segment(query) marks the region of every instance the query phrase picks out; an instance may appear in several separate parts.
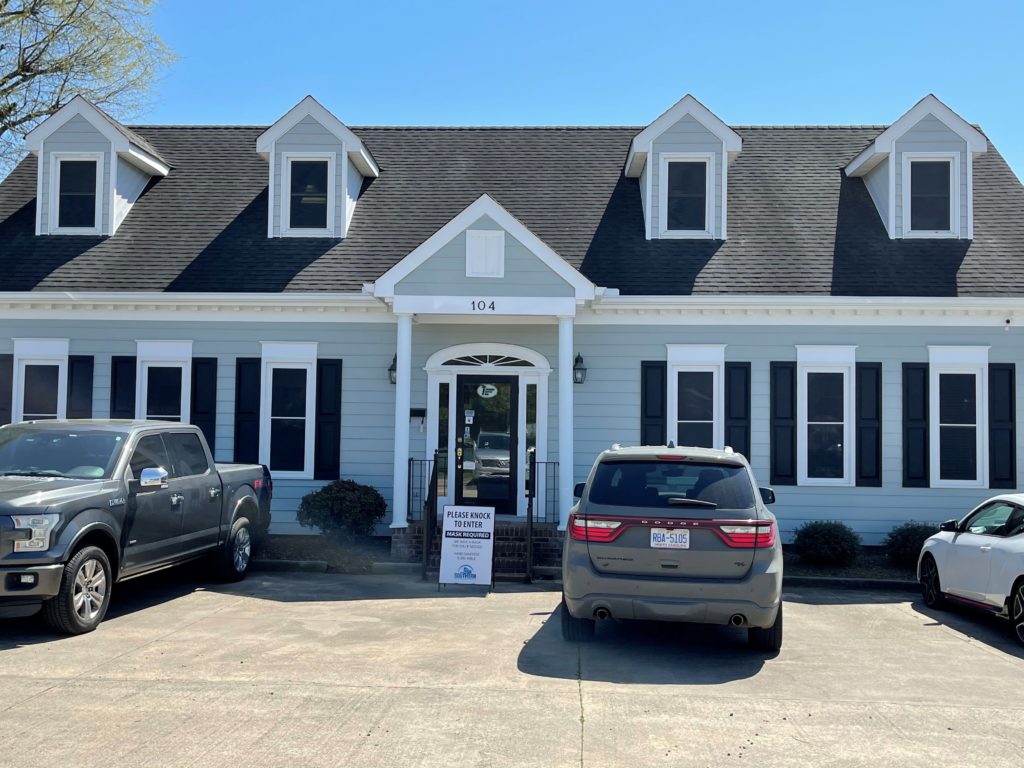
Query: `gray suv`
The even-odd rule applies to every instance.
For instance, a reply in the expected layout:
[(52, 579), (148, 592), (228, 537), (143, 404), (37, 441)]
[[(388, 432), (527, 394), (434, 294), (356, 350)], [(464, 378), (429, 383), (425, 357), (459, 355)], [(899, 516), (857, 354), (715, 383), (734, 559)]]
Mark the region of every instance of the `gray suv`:
[(599, 455), (586, 482), (577, 486), (578, 503), (572, 510), (563, 552), (563, 601), (560, 613), (563, 638), (574, 641), (590, 640), (595, 632), (595, 620), (610, 618), (724, 624), (747, 628), (749, 644), (761, 650), (778, 651), (781, 647), (783, 626), (781, 593), (783, 558), (776, 520), (765, 504), (775, 501), (771, 488), (758, 489), (746, 458), (730, 450), (677, 447), (613, 448)]

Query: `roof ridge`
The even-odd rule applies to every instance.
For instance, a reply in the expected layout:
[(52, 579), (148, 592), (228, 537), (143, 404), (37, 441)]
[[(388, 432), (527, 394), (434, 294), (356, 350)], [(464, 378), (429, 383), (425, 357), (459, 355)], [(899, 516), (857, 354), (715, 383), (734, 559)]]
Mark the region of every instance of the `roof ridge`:
[[(616, 125), (349, 125), (350, 130), (403, 131), (413, 130), (430, 131), (484, 131), (499, 130), (522, 131), (614, 131), (629, 130), (642, 131), (645, 126)], [(879, 124), (740, 124), (728, 126), (733, 129), (750, 130), (885, 130), (889, 125)], [(225, 129), (266, 130), (268, 126), (253, 124), (134, 124), (124, 127), (136, 130), (155, 129)]]

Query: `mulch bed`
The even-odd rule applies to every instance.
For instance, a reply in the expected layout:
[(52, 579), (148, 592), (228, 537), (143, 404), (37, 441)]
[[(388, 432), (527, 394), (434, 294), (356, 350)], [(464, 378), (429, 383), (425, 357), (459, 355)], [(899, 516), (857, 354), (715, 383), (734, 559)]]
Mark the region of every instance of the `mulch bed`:
[(328, 565), (328, 572), (343, 573), (369, 573), (373, 562), (390, 559), (390, 542), (385, 538), (376, 539), (371, 537), (360, 538), (349, 542), (342, 542), (320, 535), (270, 535), (257, 553), (256, 557), (269, 560), (313, 560), (326, 561)]
[(896, 580), (908, 580), (912, 581), (916, 579), (915, 569), (898, 566), (889, 559), (883, 549), (867, 547), (863, 548), (856, 561), (849, 567), (814, 566), (803, 562), (790, 547), (784, 546), (785, 567), (785, 576), (839, 577)]

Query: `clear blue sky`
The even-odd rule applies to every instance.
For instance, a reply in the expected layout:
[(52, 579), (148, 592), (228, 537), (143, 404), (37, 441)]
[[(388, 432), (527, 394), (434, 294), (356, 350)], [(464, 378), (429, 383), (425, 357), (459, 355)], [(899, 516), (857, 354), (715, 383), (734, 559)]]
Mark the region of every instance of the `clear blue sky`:
[(153, 17), (157, 31), (181, 58), (155, 87), (153, 104), (136, 122), (269, 124), (309, 92), (343, 121), (353, 125), (546, 125), (558, 124), (644, 125), (689, 91), (730, 124), (870, 124), (891, 122), (931, 91), (969, 121), (980, 124), (1019, 175), (1024, 171), (1024, 3), (972, 1), (802, 2), (636, 2), (503, 0), (391, 2), (384, 0), (237, 0), (163, 0)]

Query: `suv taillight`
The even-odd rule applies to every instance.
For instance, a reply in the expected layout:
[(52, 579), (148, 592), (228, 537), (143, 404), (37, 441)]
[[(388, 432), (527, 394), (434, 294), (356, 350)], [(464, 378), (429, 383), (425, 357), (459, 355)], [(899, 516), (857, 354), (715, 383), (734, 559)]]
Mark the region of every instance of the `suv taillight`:
[(621, 520), (592, 519), (571, 514), (569, 524), (569, 534), (575, 540), (595, 542), (608, 542), (613, 540), (625, 529)]
[(720, 524), (715, 529), (726, 544), (734, 548), (770, 548), (775, 544), (776, 529), (775, 524), (771, 521), (753, 522), (742, 524)]

